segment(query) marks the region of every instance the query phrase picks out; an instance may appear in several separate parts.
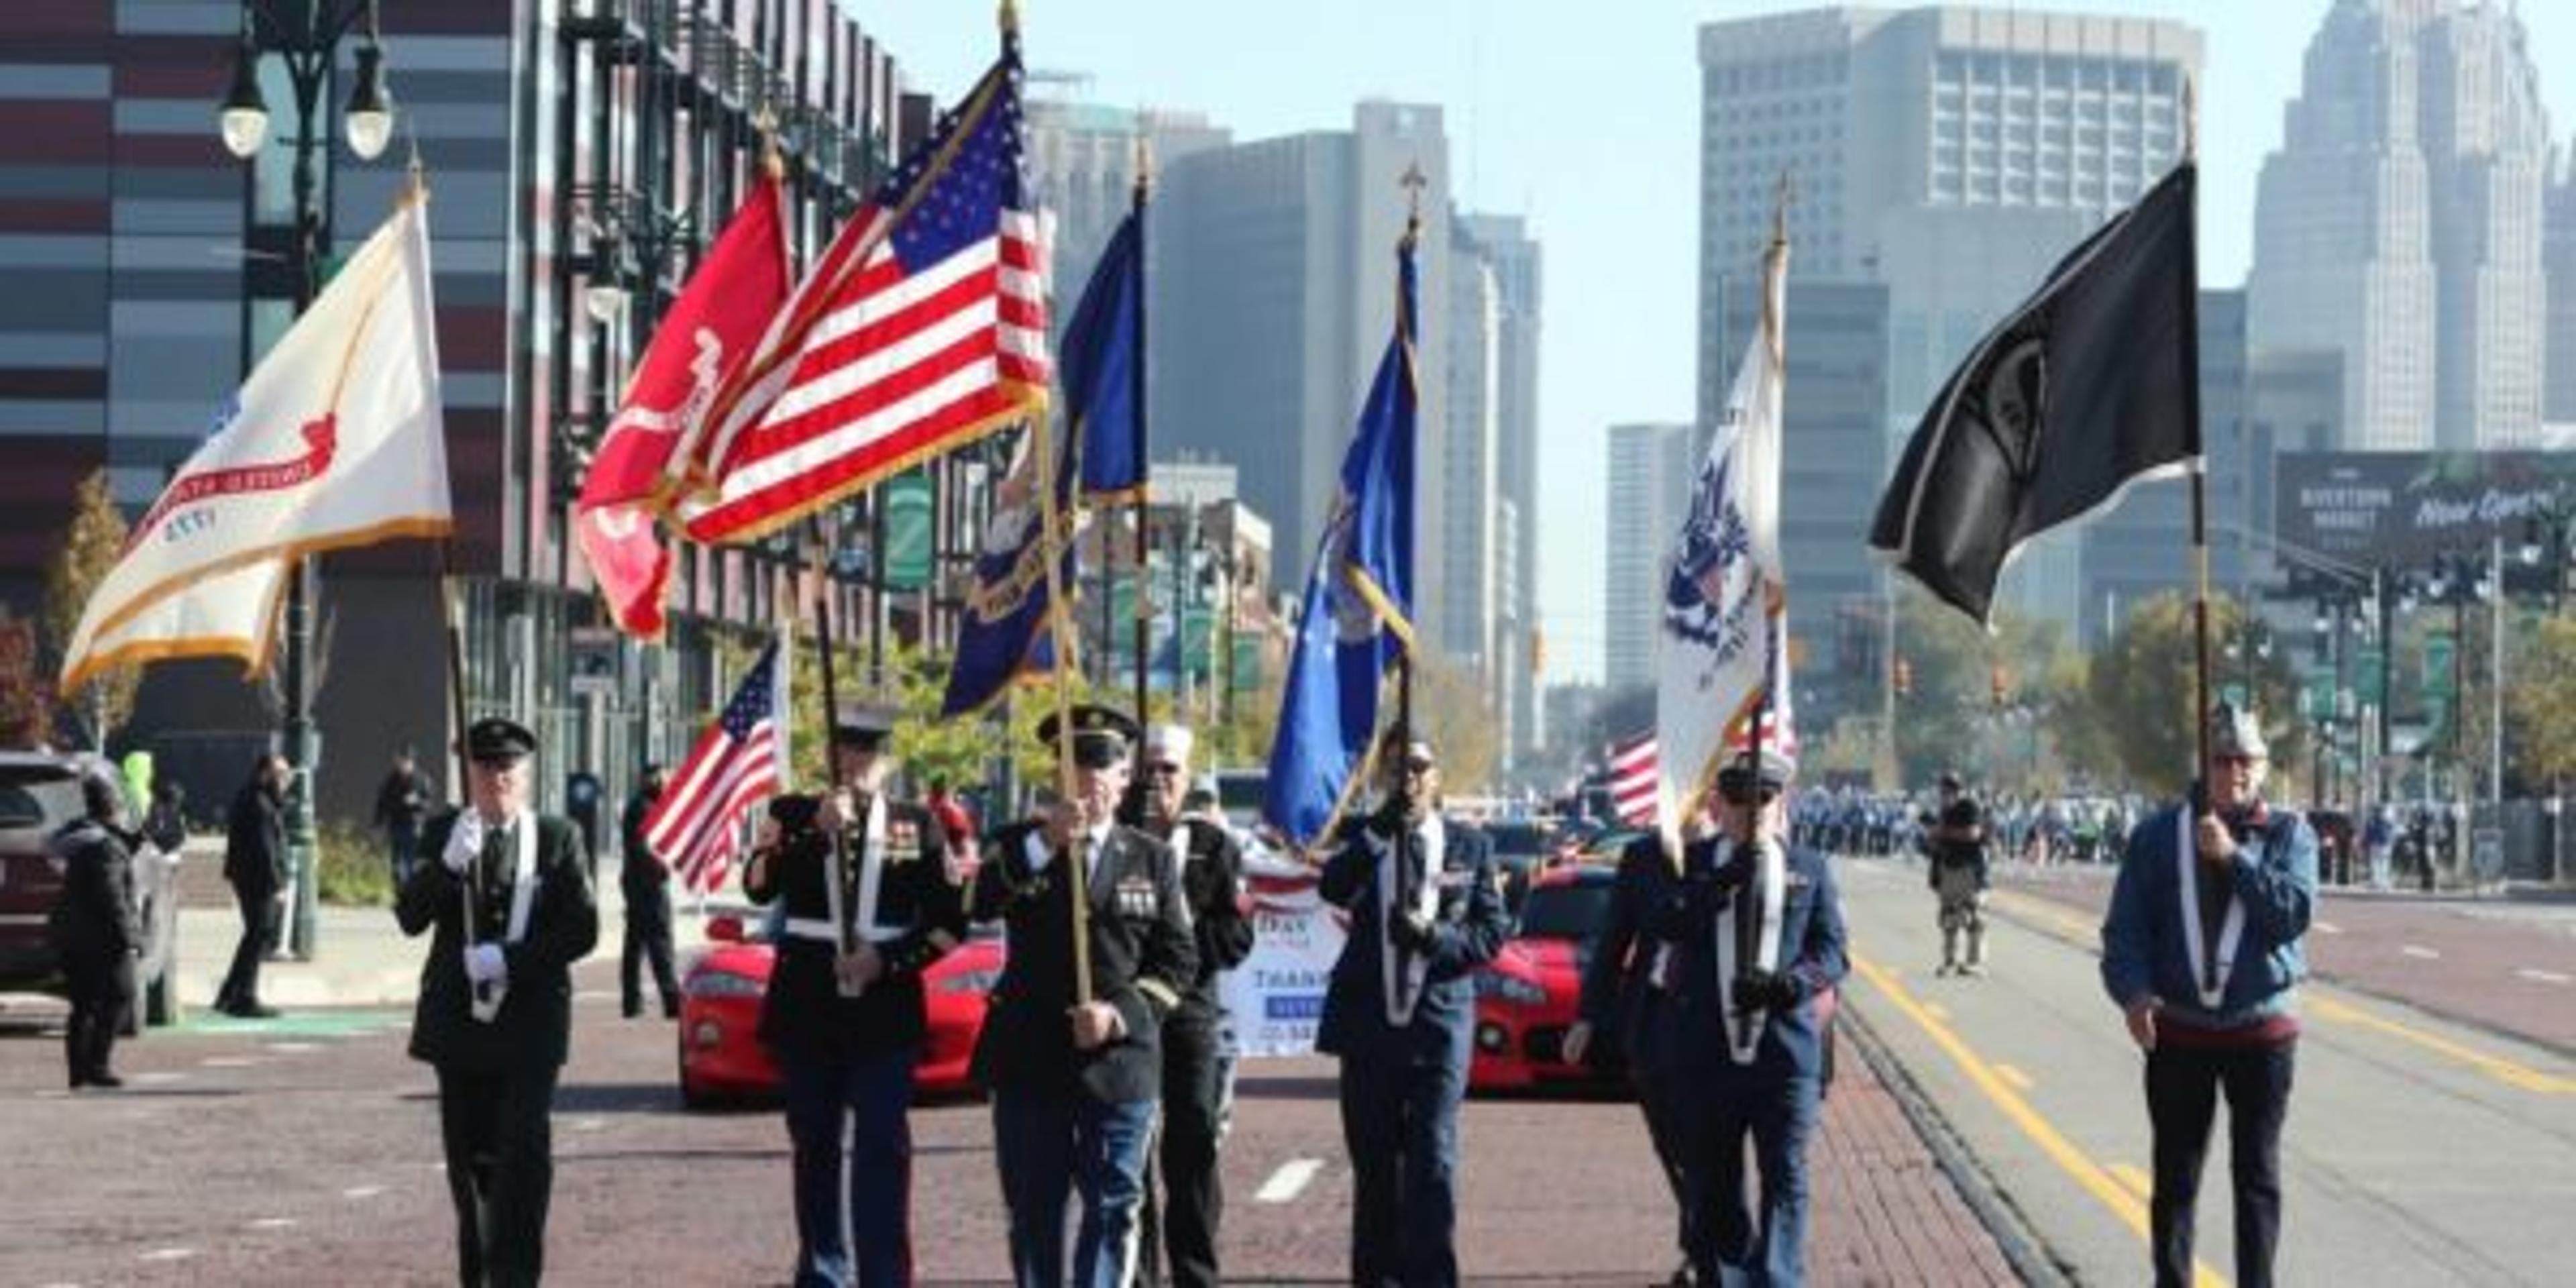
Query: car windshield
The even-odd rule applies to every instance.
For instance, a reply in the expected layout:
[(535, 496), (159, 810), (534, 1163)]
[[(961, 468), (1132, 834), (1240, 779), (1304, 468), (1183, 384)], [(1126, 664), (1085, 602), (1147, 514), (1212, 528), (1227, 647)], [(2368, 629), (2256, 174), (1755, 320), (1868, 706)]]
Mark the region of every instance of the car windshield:
[(1607, 912), (1612, 886), (1601, 881), (1539, 887), (1530, 892), (1522, 909), (1519, 932), (1522, 937), (1586, 940), (1596, 937)]
[(68, 772), (48, 767), (23, 766), (0, 769), (0, 828), (17, 829), (48, 826), (78, 815), (82, 808), (77, 783)]
[(1265, 777), (1257, 772), (1228, 772), (1217, 775), (1218, 806), (1229, 820), (1240, 826), (1247, 826), (1259, 817), (1263, 804)]

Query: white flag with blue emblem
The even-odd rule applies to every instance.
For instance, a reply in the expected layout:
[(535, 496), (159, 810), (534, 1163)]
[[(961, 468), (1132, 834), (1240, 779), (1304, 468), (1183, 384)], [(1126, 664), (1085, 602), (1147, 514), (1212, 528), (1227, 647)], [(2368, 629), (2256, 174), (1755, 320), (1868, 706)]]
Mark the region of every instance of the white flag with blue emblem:
[(1778, 541), (1782, 426), (1785, 238), (1776, 234), (1766, 254), (1761, 324), (1741, 363), (1727, 405), (1696, 479), (1682, 532), (1666, 568), (1658, 634), (1657, 777), (1658, 819), (1668, 834), (1677, 832), (1731, 750), (1748, 746), (1766, 682), (1778, 691), (1762, 718), (1762, 745), (1795, 757), (1786, 654), (1786, 579)]

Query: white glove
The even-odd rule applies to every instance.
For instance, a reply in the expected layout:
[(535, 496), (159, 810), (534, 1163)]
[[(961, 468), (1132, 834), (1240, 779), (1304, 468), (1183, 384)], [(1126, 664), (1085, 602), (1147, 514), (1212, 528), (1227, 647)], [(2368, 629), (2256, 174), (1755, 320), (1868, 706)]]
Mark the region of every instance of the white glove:
[(466, 947), (463, 951), (464, 969), (470, 981), (476, 984), (504, 981), (507, 975), (507, 966), (502, 947), (495, 943), (485, 942)]
[(479, 813), (469, 809), (462, 813), (451, 831), (442, 855), (442, 863), (454, 875), (462, 877), (481, 852), (485, 835), (483, 821)]

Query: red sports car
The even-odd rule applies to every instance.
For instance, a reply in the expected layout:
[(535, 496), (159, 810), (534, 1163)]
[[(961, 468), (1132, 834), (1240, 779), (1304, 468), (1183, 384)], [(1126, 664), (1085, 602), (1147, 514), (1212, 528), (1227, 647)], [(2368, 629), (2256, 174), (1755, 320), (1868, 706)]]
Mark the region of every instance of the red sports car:
[[(774, 961), (774, 947), (762, 937), (762, 921), (727, 913), (712, 918), (707, 925), (708, 948), (689, 965), (684, 978), (678, 1042), (678, 1077), (683, 1103), (694, 1109), (729, 1099), (775, 1096), (781, 1076), (757, 1035), (760, 1010)], [(915, 1072), (916, 1092), (925, 1097), (957, 1095), (972, 1090), (968, 1069), (993, 987), (1001, 971), (1005, 949), (997, 932), (979, 933), (932, 965), (925, 977), (927, 1034)]]
[(1548, 1088), (1615, 1089), (1625, 1086), (1617, 1071), (1569, 1063), (1561, 1055), (1565, 1034), (1578, 1016), (1581, 975), (1607, 914), (1615, 872), (1610, 866), (1569, 864), (1546, 869), (1534, 875), (1514, 934), (1477, 977), (1478, 996), (1469, 1086), (1473, 1091), (1516, 1091)]

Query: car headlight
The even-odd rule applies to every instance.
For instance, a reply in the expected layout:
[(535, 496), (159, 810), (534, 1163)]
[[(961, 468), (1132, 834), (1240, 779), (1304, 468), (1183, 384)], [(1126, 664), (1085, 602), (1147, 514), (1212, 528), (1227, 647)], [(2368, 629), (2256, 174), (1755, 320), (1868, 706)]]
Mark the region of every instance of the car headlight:
[(976, 970), (953, 975), (936, 982), (935, 991), (942, 994), (978, 994), (987, 993), (997, 984), (1000, 972), (996, 970)]
[(1526, 1006), (1542, 1005), (1548, 1001), (1548, 994), (1545, 988), (1533, 981), (1514, 975), (1486, 972), (1478, 976), (1478, 996)]
[(720, 970), (702, 970), (688, 977), (685, 990), (691, 997), (731, 997), (760, 996), (766, 989), (762, 982), (741, 974)]

